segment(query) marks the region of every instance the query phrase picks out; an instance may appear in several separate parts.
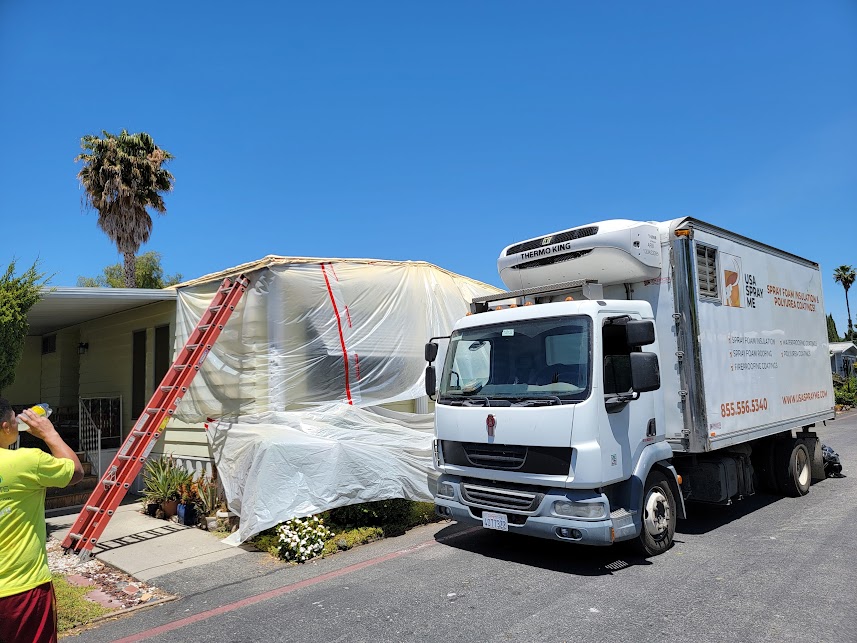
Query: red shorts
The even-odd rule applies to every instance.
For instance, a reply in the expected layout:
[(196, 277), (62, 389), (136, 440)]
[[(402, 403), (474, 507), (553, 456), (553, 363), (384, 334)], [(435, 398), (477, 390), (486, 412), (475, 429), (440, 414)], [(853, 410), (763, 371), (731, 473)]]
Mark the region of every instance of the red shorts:
[(10, 596), (0, 598), (0, 643), (57, 643), (57, 621), (55, 596), (52, 583), (48, 582), (31, 590)]

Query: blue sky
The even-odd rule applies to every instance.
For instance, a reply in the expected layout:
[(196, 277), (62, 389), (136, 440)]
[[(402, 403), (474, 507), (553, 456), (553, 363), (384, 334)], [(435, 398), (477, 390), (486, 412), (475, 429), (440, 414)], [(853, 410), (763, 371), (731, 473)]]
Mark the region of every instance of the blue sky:
[(166, 271), (191, 278), (269, 254), (425, 260), (498, 286), (498, 251), (515, 241), (609, 217), (658, 221), (690, 214), (822, 263), (826, 306), (844, 333), (846, 320), (843, 291), (829, 276), (838, 264), (857, 264), (857, 4), (850, 0), (751, 2), (422, 2), (226, 3), (0, 2), (0, 126), (5, 149), (0, 158), (0, 208), (6, 249), (0, 263), (15, 257), (23, 268), (38, 258), (56, 285), (74, 285), (79, 275), (93, 276), (120, 257), (96, 225), (96, 214), (82, 211), (75, 158), (81, 135), (108, 130), (146, 131), (177, 158), (169, 166), (177, 181), (146, 249), (162, 252)]

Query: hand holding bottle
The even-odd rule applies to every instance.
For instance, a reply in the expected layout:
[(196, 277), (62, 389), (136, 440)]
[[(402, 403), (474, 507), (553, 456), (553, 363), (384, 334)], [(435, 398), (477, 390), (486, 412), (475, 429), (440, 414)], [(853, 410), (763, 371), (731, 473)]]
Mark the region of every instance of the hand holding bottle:
[(52, 411), (49, 405), (42, 403), (22, 412), (17, 418), (19, 431), (28, 431), (36, 437), (44, 440), (47, 436), (55, 432), (54, 426), (48, 418)]

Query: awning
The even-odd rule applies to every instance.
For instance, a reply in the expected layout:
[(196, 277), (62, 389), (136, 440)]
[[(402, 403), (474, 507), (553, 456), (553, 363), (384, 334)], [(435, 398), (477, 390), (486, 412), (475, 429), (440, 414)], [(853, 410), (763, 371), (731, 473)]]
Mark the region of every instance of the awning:
[(171, 289), (134, 289), (71, 287), (56, 287), (47, 289), (42, 299), (33, 306), (28, 313), (29, 336), (41, 336), (68, 327), (110, 315), (161, 301), (171, 301), (176, 299), (178, 291)]

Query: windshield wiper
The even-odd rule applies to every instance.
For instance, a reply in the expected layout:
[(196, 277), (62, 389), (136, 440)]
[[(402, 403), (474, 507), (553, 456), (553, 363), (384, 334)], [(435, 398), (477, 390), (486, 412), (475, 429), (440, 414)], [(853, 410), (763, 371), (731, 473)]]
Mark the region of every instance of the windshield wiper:
[(483, 387), (485, 383), (474, 383), (474, 384), (463, 387), (461, 391), (461, 395), (469, 396), (474, 395), (480, 391)]
[(562, 406), (563, 402), (558, 396), (540, 396), (542, 397), (524, 398), (517, 398), (513, 405), (516, 406), (550, 406), (556, 404)]

